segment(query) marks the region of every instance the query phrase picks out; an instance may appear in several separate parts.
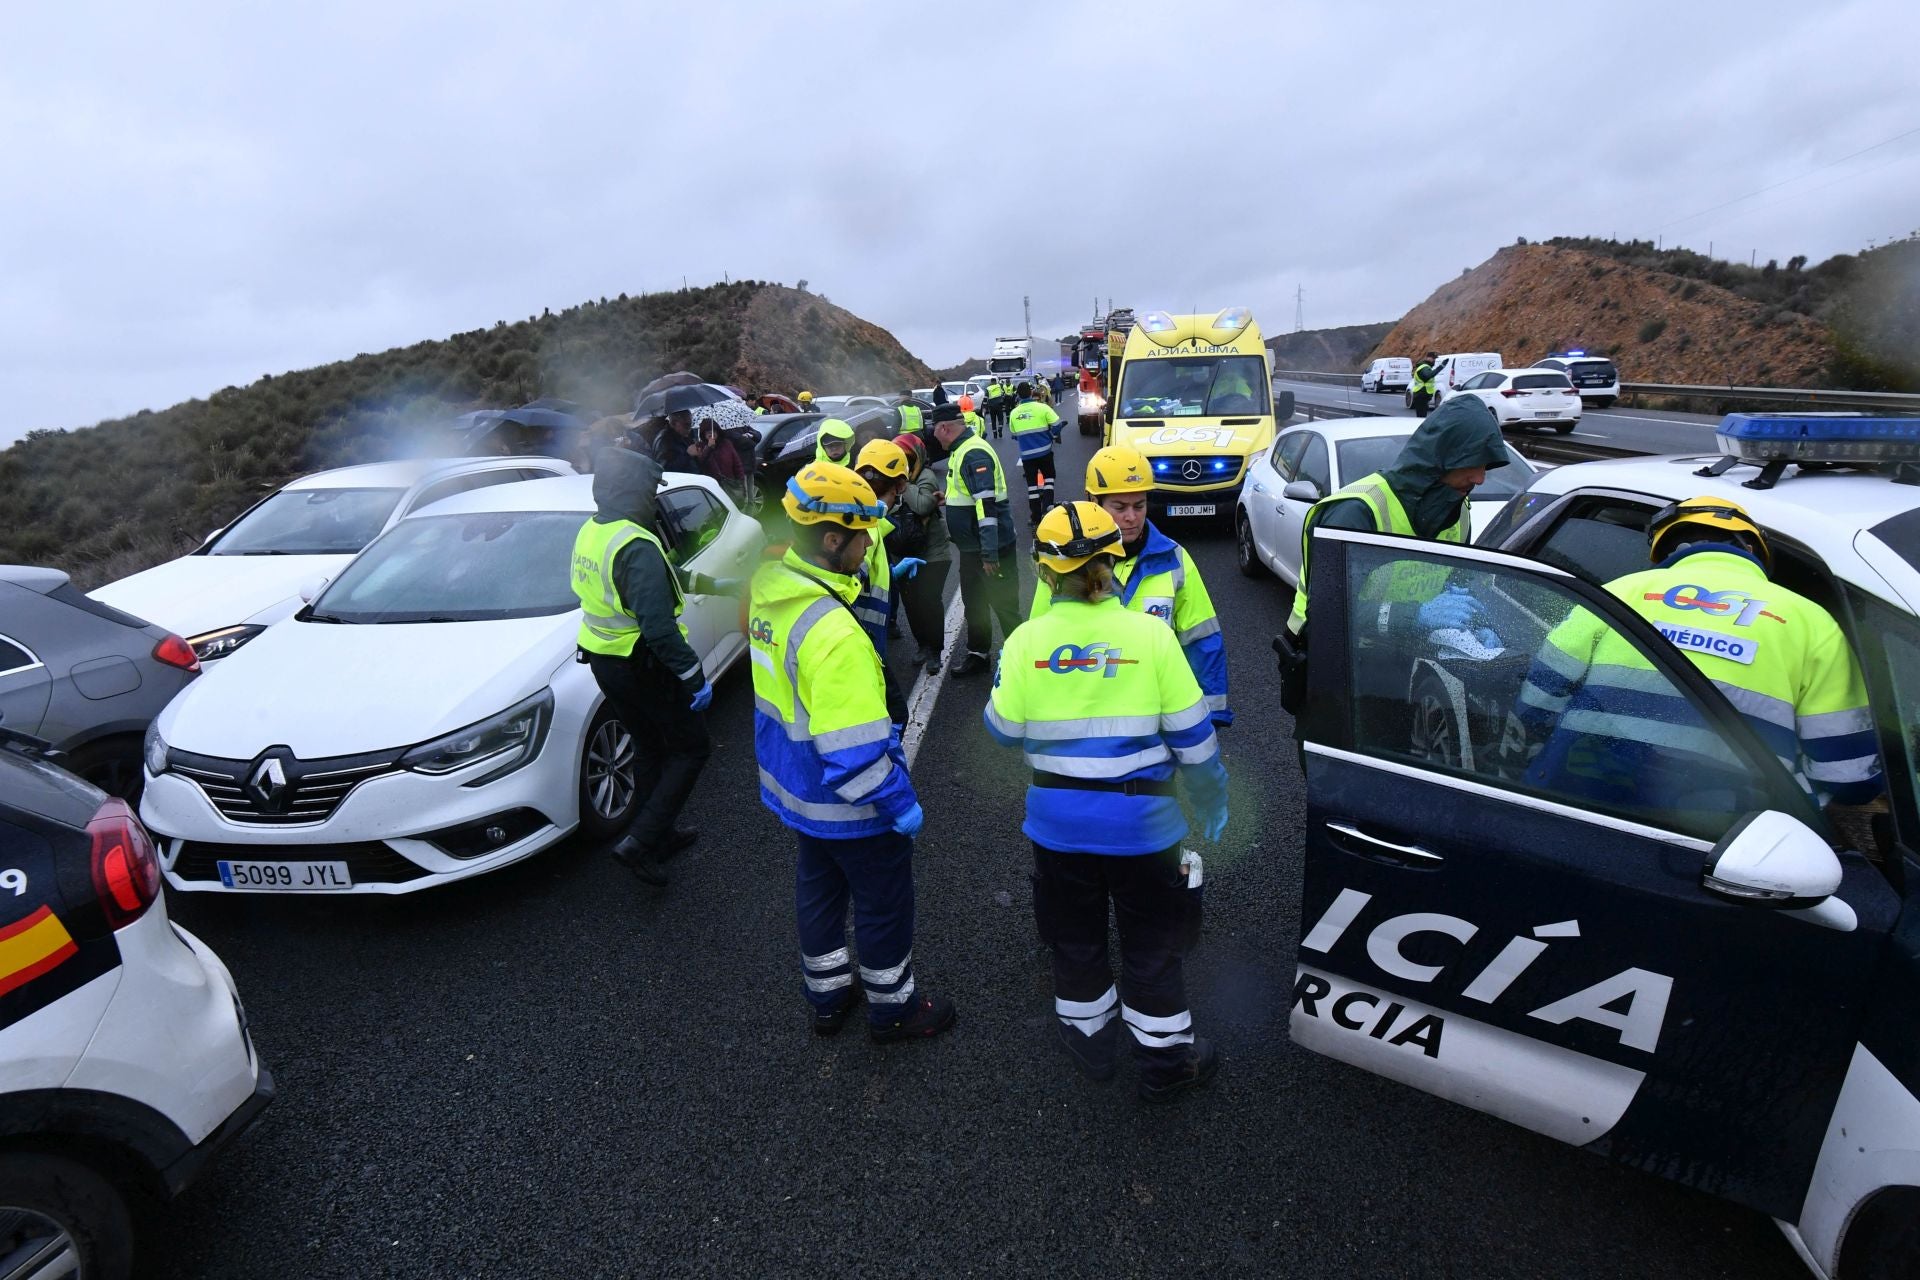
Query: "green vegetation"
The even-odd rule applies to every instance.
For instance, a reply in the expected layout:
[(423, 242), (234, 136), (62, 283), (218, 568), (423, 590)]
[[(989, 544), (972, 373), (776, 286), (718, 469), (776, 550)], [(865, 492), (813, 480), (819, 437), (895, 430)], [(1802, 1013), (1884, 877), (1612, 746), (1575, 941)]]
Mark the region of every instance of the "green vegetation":
[[(602, 299), (563, 311), (279, 376), (267, 375), (245, 388), (228, 387), (208, 397), (74, 431), (36, 430), (0, 455), (0, 561), (61, 566), (89, 587), (188, 549), (264, 493), (301, 474), (333, 466), (432, 452), (439, 425), (469, 409), (518, 405), (541, 395), (571, 398), (593, 413), (626, 413), (638, 388), (661, 373), (684, 368), (716, 382), (743, 377), (742, 338), (748, 308), (764, 290), (781, 303), (788, 291), (759, 282), (740, 282), (631, 298)], [(797, 318), (793, 367), (807, 369), (815, 334), (827, 334), (829, 317)]]
[(1641, 325), (1637, 334), (1638, 340), (1642, 343), (1650, 343), (1658, 339), (1666, 328), (1666, 319), (1659, 317), (1655, 317), (1648, 320)]
[[(1699, 293), (1695, 280), (1724, 288), (1765, 308), (1753, 326), (1792, 323), (1792, 314), (1808, 316), (1832, 329), (1837, 350), (1828, 374), (1833, 385), (1866, 390), (1920, 391), (1920, 232), (1858, 255), (1840, 254), (1810, 267), (1804, 254), (1789, 258), (1784, 266), (1773, 260), (1759, 266), (1744, 266), (1679, 247), (1657, 248), (1649, 242), (1573, 237), (1554, 238), (1543, 243), (1578, 250), (1687, 279), (1678, 296), (1689, 300)], [(1643, 326), (1641, 341), (1652, 341)]]

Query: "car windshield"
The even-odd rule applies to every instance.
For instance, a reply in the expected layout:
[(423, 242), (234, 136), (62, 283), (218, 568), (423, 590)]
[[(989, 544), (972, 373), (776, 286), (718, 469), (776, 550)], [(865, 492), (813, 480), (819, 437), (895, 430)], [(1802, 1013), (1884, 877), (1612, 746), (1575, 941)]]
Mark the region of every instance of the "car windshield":
[(400, 523), (347, 567), (314, 603), (309, 615), (313, 621), (357, 624), (480, 621), (554, 615), (578, 607), (570, 583), (570, 552), (585, 516), (577, 512), (490, 512), (413, 518)]
[[(1384, 435), (1339, 441), (1336, 446), (1343, 483), (1350, 483), (1364, 476), (1391, 468), (1408, 439), (1407, 435)], [(1485, 482), (1474, 490), (1474, 499), (1506, 500), (1523, 491), (1534, 475), (1522, 457), (1509, 445), (1505, 445), (1508, 461), (1507, 467), (1490, 469)]]
[(397, 488), (331, 489), (281, 490), (240, 517), (219, 536), (207, 553), (216, 556), (268, 555), (329, 555), (358, 553), (379, 534), (405, 491)]
[(1513, 376), (1511, 386), (1516, 389), (1568, 389), (1571, 385), (1567, 375), (1558, 373), (1542, 373)]
[(1134, 358), (1124, 365), (1121, 417), (1173, 417), (1266, 415), (1271, 411), (1263, 359), (1255, 356), (1172, 356)]

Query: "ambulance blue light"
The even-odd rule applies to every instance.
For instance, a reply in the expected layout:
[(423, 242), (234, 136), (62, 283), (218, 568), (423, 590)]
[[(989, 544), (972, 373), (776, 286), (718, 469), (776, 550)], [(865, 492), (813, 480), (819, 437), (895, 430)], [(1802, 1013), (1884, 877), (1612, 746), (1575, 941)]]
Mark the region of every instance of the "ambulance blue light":
[(1138, 321), (1138, 327), (1144, 332), (1150, 334), (1170, 332), (1176, 328), (1175, 322), (1169, 314), (1162, 311), (1150, 311)]
[(1743, 414), (1727, 414), (1717, 430), (1717, 445), (1725, 454), (1746, 460), (1868, 463), (1920, 460), (1920, 418), (1869, 417), (1847, 414)]

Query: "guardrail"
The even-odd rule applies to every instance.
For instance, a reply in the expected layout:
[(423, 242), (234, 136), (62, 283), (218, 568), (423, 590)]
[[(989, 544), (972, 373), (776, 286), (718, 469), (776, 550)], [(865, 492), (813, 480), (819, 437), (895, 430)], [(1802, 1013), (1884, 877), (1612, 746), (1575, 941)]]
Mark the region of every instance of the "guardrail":
[[(1813, 405), (1852, 409), (1882, 408), (1920, 413), (1920, 394), (1793, 388), (1779, 388), (1622, 382), (1620, 388), (1622, 397), (1658, 397), (1712, 401), (1717, 405), (1742, 403)], [(1361, 375), (1288, 370), (1274, 372), (1273, 378), (1351, 387), (1360, 386)]]

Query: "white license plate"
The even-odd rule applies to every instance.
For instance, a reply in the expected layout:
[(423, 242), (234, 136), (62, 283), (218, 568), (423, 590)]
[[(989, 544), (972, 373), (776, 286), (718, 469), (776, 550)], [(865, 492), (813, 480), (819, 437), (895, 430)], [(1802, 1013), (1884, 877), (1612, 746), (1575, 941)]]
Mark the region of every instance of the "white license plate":
[(1215, 504), (1172, 504), (1166, 508), (1168, 517), (1195, 516), (1213, 516), (1216, 512)]
[(1535, 418), (1545, 419), (1561, 417), (1560, 413), (1552, 411), (1538, 411), (1534, 413)]
[(290, 862), (221, 860), (215, 864), (223, 886), (230, 889), (269, 891), (317, 891), (344, 890), (352, 887), (348, 866), (344, 861), (312, 861)]

